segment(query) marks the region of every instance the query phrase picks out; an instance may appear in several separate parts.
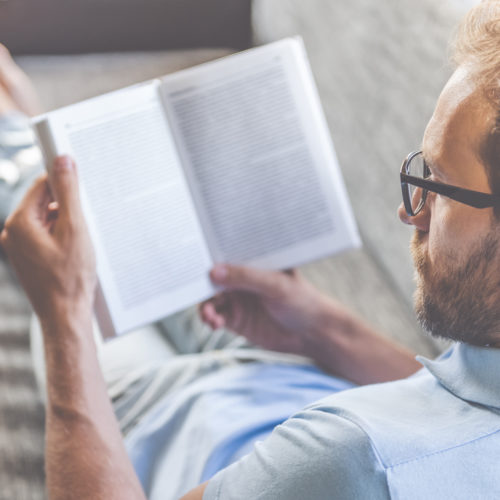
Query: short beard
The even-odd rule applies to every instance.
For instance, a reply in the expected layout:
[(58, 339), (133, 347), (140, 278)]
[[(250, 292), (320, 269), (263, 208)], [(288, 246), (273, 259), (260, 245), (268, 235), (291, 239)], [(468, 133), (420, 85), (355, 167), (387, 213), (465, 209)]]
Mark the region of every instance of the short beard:
[(439, 268), (431, 269), (429, 258), (422, 249), (420, 243), (425, 234), (417, 230), (411, 242), (411, 250), (416, 270), (417, 289), (415, 295), (415, 310), (419, 321), (424, 329), (434, 336), (481, 346), (498, 343), (500, 319), (500, 277), (495, 274), (498, 267), (494, 264), (498, 258), (498, 239), (491, 234), (487, 236), (476, 245), (465, 263), (458, 263), (454, 256), (443, 256), (443, 263)]

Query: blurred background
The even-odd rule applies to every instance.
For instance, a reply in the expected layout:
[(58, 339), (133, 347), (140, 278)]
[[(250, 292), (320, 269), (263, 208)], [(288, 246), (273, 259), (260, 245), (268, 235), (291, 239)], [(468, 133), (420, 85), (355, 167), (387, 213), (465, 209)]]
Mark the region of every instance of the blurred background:
[[(448, 60), (448, 43), (455, 25), (476, 0), (252, 0), (33, 0), (0, 0), (0, 41), (9, 47), (33, 80), (47, 110), (177, 70), (240, 50), (295, 34), (303, 36), (364, 244), (362, 249), (307, 265), (302, 271), (314, 283), (352, 308), (384, 333), (424, 355), (434, 356), (444, 347), (422, 334), (412, 311), (412, 267), (407, 247), (412, 230), (400, 223), (395, 212), (401, 200), (398, 172), (403, 158), (411, 151), (419, 149), (422, 135), (438, 95), (453, 69)], [(3, 258), (0, 265), (0, 499), (45, 499), (43, 465), (43, 410), (33, 376), (29, 342), (30, 308)]]

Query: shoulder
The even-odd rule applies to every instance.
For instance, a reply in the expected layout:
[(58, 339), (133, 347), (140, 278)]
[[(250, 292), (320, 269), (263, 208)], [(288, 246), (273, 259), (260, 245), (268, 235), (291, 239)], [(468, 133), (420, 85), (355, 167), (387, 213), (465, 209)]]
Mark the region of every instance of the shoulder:
[[(269, 439), (256, 445), (252, 453), (218, 474), (209, 482), (204, 499), (216, 498), (232, 499), (247, 498), (271, 499), (330, 498), (335, 491), (335, 498), (390, 498), (390, 492), (405, 498), (436, 498), (431, 491), (439, 483), (444, 497), (466, 486), (463, 479), (471, 469), (477, 469), (478, 463), (493, 457), (500, 442), (500, 415), (485, 407), (472, 404), (456, 396), (424, 369), (415, 376), (400, 381), (351, 389), (325, 398), (304, 409), (275, 429)], [(481, 469), (486, 483), (492, 483), (488, 467)], [(442, 476), (445, 470), (446, 481)]]
[(336, 394), (318, 402), (313, 405), (317, 410), (330, 411), (359, 426), (368, 436), (372, 447), (384, 468), (388, 468), (437, 453), (441, 453), (452, 448), (460, 447), (496, 432), (500, 427), (500, 417), (498, 413), (486, 407), (472, 404), (458, 397), (447, 389), (428, 372), (424, 369), (415, 376), (399, 381), (362, 387)]
[(369, 495), (373, 499), (388, 498), (385, 471), (372, 447), (370, 439), (364, 430), (355, 423), (319, 406), (308, 408), (298, 413), (274, 430), (270, 437), (264, 442), (257, 443), (253, 452), (238, 462), (217, 474), (209, 483), (203, 499), (227, 499), (254, 498), (280, 500), (328, 498), (335, 492), (335, 498), (365, 498)]

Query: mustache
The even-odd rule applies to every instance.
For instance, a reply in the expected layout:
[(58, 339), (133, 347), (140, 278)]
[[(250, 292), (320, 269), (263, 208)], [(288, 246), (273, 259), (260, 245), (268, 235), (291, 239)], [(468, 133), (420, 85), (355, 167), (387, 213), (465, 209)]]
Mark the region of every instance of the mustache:
[(416, 228), (412, 238), (412, 245), (417, 245), (421, 243), (427, 234), (427, 233)]

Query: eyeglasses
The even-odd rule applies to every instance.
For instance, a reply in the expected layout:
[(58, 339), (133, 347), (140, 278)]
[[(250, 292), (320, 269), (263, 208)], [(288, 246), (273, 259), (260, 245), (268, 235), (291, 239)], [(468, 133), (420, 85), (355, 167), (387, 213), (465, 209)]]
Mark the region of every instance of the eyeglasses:
[(427, 179), (431, 174), (430, 170), (423, 158), (422, 151), (418, 151), (409, 154), (402, 164), (400, 175), (401, 185), (404, 205), (408, 216), (416, 216), (423, 208), (427, 198), (428, 192), (433, 192), (447, 197), (464, 204), (477, 208), (484, 208), (500, 206), (500, 196), (466, 189), (451, 185), (434, 181)]

